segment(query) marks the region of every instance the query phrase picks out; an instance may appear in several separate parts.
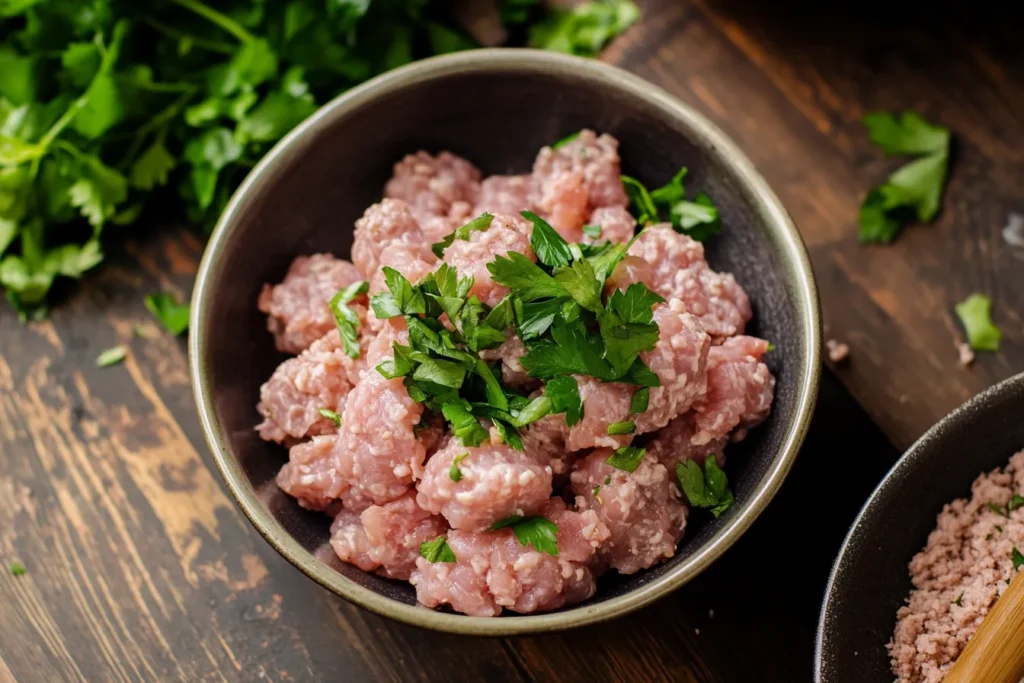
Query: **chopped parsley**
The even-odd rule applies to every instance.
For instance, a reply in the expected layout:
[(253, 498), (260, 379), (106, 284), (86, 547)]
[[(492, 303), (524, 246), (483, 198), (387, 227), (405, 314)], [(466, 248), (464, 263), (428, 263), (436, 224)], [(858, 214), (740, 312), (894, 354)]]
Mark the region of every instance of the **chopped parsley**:
[(635, 392), (631, 398), (630, 409), (630, 416), (642, 413), (647, 410), (649, 403), (650, 391), (648, 387), (641, 387)]
[(611, 466), (624, 471), (632, 473), (638, 468), (646, 452), (645, 448), (627, 446), (615, 450), (613, 454), (605, 461)]
[(555, 150), (559, 149), (572, 142), (578, 138), (580, 134), (580, 131), (577, 131), (562, 138), (551, 145), (551, 149)]
[(442, 562), (445, 563), (453, 563), (457, 561), (455, 554), (447, 543), (445, 536), (440, 536), (432, 541), (424, 542), (420, 544), (420, 555), (432, 563)]
[(650, 191), (637, 179), (627, 176), (622, 176), (622, 181), (630, 202), (630, 208), (634, 216), (642, 226), (662, 221), (662, 210), (668, 211), (668, 219), (676, 231), (685, 234), (698, 241), (705, 241), (721, 232), (721, 222), (718, 209), (710, 197), (702, 192), (697, 194), (692, 201), (686, 199), (684, 179), (687, 174), (687, 167), (682, 167), (665, 186)]
[(569, 265), (573, 255), (567, 243), (549, 223), (530, 211), (523, 211), (522, 216), (532, 222), (533, 228), (531, 235), (531, 247), (541, 263), (551, 267), (560, 267)]
[(167, 331), (176, 336), (180, 335), (188, 329), (189, 325), (190, 307), (189, 303), (178, 304), (173, 295), (166, 293), (149, 294), (144, 300), (145, 306)]
[(121, 363), (126, 358), (126, 348), (123, 346), (115, 346), (100, 353), (96, 360), (97, 367), (105, 367)]
[(360, 358), (360, 347), (358, 337), (358, 332), (361, 322), (356, 312), (351, 309), (348, 305), (355, 297), (364, 294), (368, 291), (369, 283), (365, 281), (358, 281), (339, 291), (333, 296), (329, 303), (329, 308), (333, 315), (345, 354), (352, 358)]
[(532, 545), (536, 550), (550, 555), (557, 556), (558, 552), (557, 534), (559, 530), (556, 524), (542, 516), (536, 515), (525, 516), (515, 515), (499, 521), (490, 527), (487, 531), (495, 531), (505, 528), (511, 528), (522, 546)]
[(27, 573), (27, 569), (21, 562), (14, 561), (9, 564), (9, 571), (11, 575), (16, 576), (21, 576)]
[(726, 475), (717, 465), (715, 456), (710, 455), (706, 458), (703, 472), (695, 461), (677, 462), (675, 467), (678, 480), (682, 489), (688, 500), (693, 507), (709, 509), (716, 519), (734, 503), (734, 496), (729, 488)]
[(634, 422), (630, 421), (626, 421), (622, 422), (610, 423), (607, 428), (607, 434), (612, 436), (617, 435), (625, 435), (634, 433), (636, 428)]
[(611, 476), (609, 475), (607, 475), (604, 481), (604, 485), (609, 485), (611, 482)]
[(446, 236), (439, 242), (432, 244), (432, 252), (439, 258), (443, 258), (445, 250), (453, 244), (455, 240), (469, 241), (472, 232), (488, 230), (493, 220), (493, 215), (489, 213), (482, 213), (482, 214), (465, 224)]
[(968, 343), (972, 349), (982, 351), (998, 351), (1002, 336), (1001, 330), (992, 323), (991, 312), (992, 303), (989, 297), (975, 293), (962, 302), (956, 305), (955, 310), (966, 332)]
[(927, 223), (933, 220), (939, 209), (948, 168), (950, 136), (950, 130), (930, 123), (914, 112), (908, 110), (898, 118), (891, 113), (881, 112), (869, 113), (862, 118), (871, 139), (886, 155), (911, 155), (919, 157), (890, 174), (886, 182), (870, 191), (859, 208), (860, 241), (888, 243), (895, 239), (904, 225), (914, 219)]
[(1012, 550), (1012, 560), (1015, 571), (1019, 569), (1024, 563), (1024, 554), (1021, 553), (1015, 545)]
[(1007, 506), (1007, 511), (1011, 512), (1016, 509), (1024, 506), (1024, 497), (1019, 494), (1014, 494), (1009, 502)]
[(989, 509), (998, 514), (1004, 517), (1008, 518), (1009, 516), (1008, 512), (1006, 509), (992, 501), (985, 503)]
[(600, 225), (592, 224), (588, 224), (583, 226), (583, 233), (592, 239), (600, 239), (602, 232), (602, 228)]
[(449, 477), (451, 481), (460, 482), (462, 478), (462, 473), (458, 465), (469, 455), (469, 452), (464, 452), (455, 456), (449, 470)]
[(962, 600), (964, 596), (965, 592), (961, 592), (953, 602), (956, 606), (962, 606)]
[(575, 377), (563, 375), (551, 378), (545, 385), (545, 395), (550, 399), (552, 413), (565, 413), (566, 424), (571, 427), (579, 422), (582, 417), (583, 405), (579, 392), (578, 383)]
[(318, 408), (319, 415), (331, 421), (336, 427), (340, 427), (342, 423), (342, 418), (337, 412), (325, 407)]
[(597, 497), (602, 487), (601, 485), (597, 485), (593, 487), (592, 488), (592, 496)]

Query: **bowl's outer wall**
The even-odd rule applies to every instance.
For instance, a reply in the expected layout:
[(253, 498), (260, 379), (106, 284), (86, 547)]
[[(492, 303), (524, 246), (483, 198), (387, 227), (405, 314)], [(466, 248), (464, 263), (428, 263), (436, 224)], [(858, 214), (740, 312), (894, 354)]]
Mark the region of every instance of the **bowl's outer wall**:
[(810, 273), (787, 256), (787, 237), (755, 191), (741, 183), (739, 175), (711, 151), (687, 142), (698, 137), (656, 103), (625, 96), (605, 75), (526, 64), (520, 68), (507, 64), (501, 73), (438, 73), (319, 118), (293, 139), (290, 147), (250, 182), (221, 238), (197, 294), (205, 299), (194, 322), (196, 374), (216, 403), (213, 418), (206, 414), (208, 432), (219, 432), (228, 448), (221, 456), (237, 460), (262, 504), (303, 547), (353, 581), (401, 602), (415, 603), (410, 585), (388, 581), (339, 562), (327, 546), (329, 518), (302, 510), (274, 485), (274, 476), (287, 457), (284, 448), (261, 441), (254, 431), (259, 388), (283, 359), (275, 350), (255, 301), (263, 284), (279, 282), (294, 256), (318, 252), (348, 256), (354, 222), (380, 195), (394, 162), (414, 150), (448, 150), (472, 160), (486, 174), (528, 172), (539, 148), (585, 126), (619, 138), (624, 170), (653, 187), (664, 183), (683, 165), (691, 169), (686, 182), (692, 191), (707, 191), (720, 207), (725, 231), (707, 245), (709, 262), (717, 269), (732, 272), (751, 296), (756, 318), (749, 331), (775, 342), (767, 361), (779, 380), (772, 417), (746, 441), (731, 448), (727, 468), (739, 505), (710, 524), (697, 512), (680, 551), (671, 561), (632, 577), (603, 579), (594, 602), (620, 596), (677, 568), (709, 541), (763, 485), (772, 467), (778, 468), (785, 440), (801, 439), (817, 388), (817, 302), (810, 282), (810, 297), (800, 295), (800, 278)]
[(822, 613), (818, 645), (817, 680), (823, 683), (860, 683), (893, 680), (885, 644), (892, 639), (897, 611), (912, 589), (907, 566), (913, 556), (923, 548), (943, 506), (958, 498), (969, 497), (971, 484), (980, 473), (1004, 466), (1012, 455), (1024, 448), (1024, 375), (1015, 376), (982, 394), (948, 416), (925, 434), (893, 468), (864, 507), (837, 560)]

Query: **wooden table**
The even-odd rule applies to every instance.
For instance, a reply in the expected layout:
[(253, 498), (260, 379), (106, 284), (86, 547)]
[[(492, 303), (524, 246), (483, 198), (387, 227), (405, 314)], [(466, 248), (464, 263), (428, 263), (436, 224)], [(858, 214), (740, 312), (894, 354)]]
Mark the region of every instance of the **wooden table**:
[[(0, 560), (24, 562), (25, 576), (0, 575), (0, 681), (210, 680), (459, 681), (808, 681), (818, 609), (830, 562), (859, 504), (902, 449), (949, 409), (995, 381), (1024, 369), (1024, 257), (999, 239), (1009, 211), (1024, 211), (1024, 125), (1024, 73), (1018, 26), (993, 3), (929, 4), (928, 16), (904, 3), (765, 2), (648, 0), (644, 21), (611, 47), (605, 58), (662, 85), (713, 118), (745, 148), (788, 206), (808, 244), (819, 282), (828, 334), (852, 345), (850, 363), (825, 376), (820, 405), (805, 451), (782, 493), (749, 533), (709, 572), (659, 604), (624, 619), (559, 635), (487, 640), (438, 635), (393, 623), (336, 599), (300, 574), (263, 542), (226, 496), (206, 449), (192, 405), (184, 344), (160, 332), (142, 307), (142, 295), (163, 288), (187, 297), (203, 245), (187, 230), (141, 233), (65, 299), (46, 322), (23, 328), (7, 308), (0, 308)], [(867, 110), (911, 107), (956, 131), (956, 158), (942, 215), (933, 226), (913, 226), (890, 248), (857, 245), (855, 220), (859, 199), (892, 168), (868, 142), (858, 119)], [(961, 335), (951, 307), (975, 289), (991, 294), (1005, 338), (1000, 353), (982, 355), (970, 369), (958, 367), (954, 345)], [(132, 352), (122, 366), (98, 370), (93, 363), (101, 349), (128, 343)], [(132, 338), (140, 322), (146, 337)]]

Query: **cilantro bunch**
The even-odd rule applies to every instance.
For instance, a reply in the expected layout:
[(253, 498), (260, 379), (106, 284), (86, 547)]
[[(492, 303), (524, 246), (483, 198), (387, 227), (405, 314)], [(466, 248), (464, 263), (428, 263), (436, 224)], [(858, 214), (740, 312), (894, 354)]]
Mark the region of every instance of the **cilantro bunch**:
[(630, 201), (630, 209), (640, 225), (645, 225), (660, 222), (663, 210), (668, 212), (668, 219), (676, 231), (685, 234), (698, 241), (705, 241), (721, 232), (721, 222), (718, 210), (712, 199), (703, 192), (698, 193), (692, 201), (686, 199), (684, 180), (689, 169), (683, 166), (664, 186), (650, 191), (636, 178), (623, 175), (621, 179)]
[[(195, 223), (210, 227), (240, 180), (275, 142), (331, 97), (379, 73), (424, 56), (476, 47), (450, 14), (451, 4), (436, 0), (162, 0), (19, 0), (0, 4), (0, 276), (0, 286), (23, 317), (42, 317), (50, 288), (59, 277), (78, 278), (103, 260), (105, 240), (157, 207), (169, 205)], [(594, 51), (635, 19), (635, 6), (621, 0), (602, 0), (573, 11), (574, 20), (559, 19), (559, 40), (537, 40), (536, 46), (557, 49), (564, 39)], [(525, 27), (561, 14), (529, 0), (504, 0), (506, 20)]]

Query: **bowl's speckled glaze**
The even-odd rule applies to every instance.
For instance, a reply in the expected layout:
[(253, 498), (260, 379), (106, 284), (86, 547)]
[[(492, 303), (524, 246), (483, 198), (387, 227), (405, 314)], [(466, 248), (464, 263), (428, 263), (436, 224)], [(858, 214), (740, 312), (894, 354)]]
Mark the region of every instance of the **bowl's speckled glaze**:
[[(527, 50), (482, 50), (430, 59), (388, 73), (333, 100), (281, 141), (256, 167), (236, 193), (217, 226), (200, 267), (193, 298), (190, 356), (194, 392), (207, 439), (232, 495), (261, 534), (292, 563), (328, 589), (371, 610), (402, 621), (444, 631), (491, 635), (557, 630), (611, 618), (643, 606), (694, 578), (724, 552), (750, 525), (779, 489), (802, 444), (817, 394), (820, 365), (819, 309), (811, 268), (800, 237), (777, 198), (735, 145), (698, 113), (639, 78), (598, 62)], [(281, 361), (255, 302), (262, 283), (280, 281), (294, 256), (325, 251), (347, 256), (355, 219), (377, 199), (396, 159), (418, 149), (455, 151), (489, 173), (527, 172), (538, 149), (584, 126), (612, 134), (620, 140), (624, 171), (653, 186), (660, 185), (682, 165), (690, 167), (689, 186), (710, 193), (721, 209), (725, 231), (707, 246), (710, 265), (733, 273), (750, 294), (756, 315), (749, 332), (774, 341), (776, 348), (767, 361), (778, 379), (777, 399), (770, 420), (730, 452), (728, 470), (738, 503), (717, 521), (696, 514), (677, 555), (665, 564), (629, 577), (605, 576), (591, 601), (553, 613), (485, 619), (417, 607), (412, 586), (371, 575), (337, 561), (327, 543), (329, 518), (305, 511), (276, 488), (274, 478), (287, 453), (279, 446), (262, 442), (254, 431), (259, 386)]]
[(893, 636), (897, 611), (912, 590), (908, 567), (911, 558), (924, 547), (943, 506), (958, 498), (969, 497), (972, 483), (980, 473), (1004, 466), (1012, 455), (1024, 447), (1024, 373), (1008, 379), (975, 397), (938, 422), (904, 454), (871, 495), (853, 525), (834, 564), (820, 616), (816, 652), (816, 680), (820, 683), (856, 683), (893, 680), (886, 645)]

